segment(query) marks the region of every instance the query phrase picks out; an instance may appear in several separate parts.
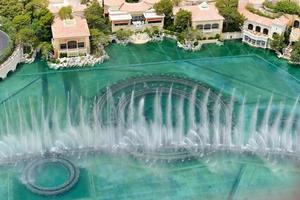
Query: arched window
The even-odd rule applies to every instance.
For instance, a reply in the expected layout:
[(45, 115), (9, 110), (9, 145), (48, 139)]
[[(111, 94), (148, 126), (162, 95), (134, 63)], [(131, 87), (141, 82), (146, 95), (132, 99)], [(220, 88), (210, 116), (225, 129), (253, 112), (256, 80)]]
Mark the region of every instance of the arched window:
[(261, 27), (260, 26), (256, 26), (255, 31), (257, 32), (261, 32)]
[(68, 41), (67, 45), (68, 43), (68, 49), (73, 49), (77, 48), (77, 42), (75, 41)]
[(218, 29), (219, 28), (219, 24), (215, 23), (216, 24), (212, 24), (212, 29)]
[(294, 22), (294, 26), (293, 24), (294, 28), (299, 28), (300, 26), (300, 24), (298, 20), (295, 20)]
[(197, 24), (197, 29), (202, 30), (203, 30), (203, 26), (204, 25), (200, 24), (198, 26)]
[(208, 30), (211, 29), (211, 24), (205, 24), (204, 26), (204, 30)]
[(253, 25), (252, 24), (248, 24), (248, 28), (249, 30), (253, 30)]
[(265, 28), (263, 30), (263, 34), (268, 35), (269, 30)]

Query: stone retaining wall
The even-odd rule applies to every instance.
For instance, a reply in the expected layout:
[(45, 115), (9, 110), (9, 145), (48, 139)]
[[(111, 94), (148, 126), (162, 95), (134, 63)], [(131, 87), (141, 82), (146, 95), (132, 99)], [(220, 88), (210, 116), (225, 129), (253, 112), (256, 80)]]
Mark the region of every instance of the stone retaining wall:
[(224, 40), (237, 39), (241, 39), (242, 37), (242, 32), (224, 32), (226, 33), (222, 33), (222, 36)]
[(19, 46), (18, 46), (13, 53), (5, 62), (0, 65), (0, 78), (2, 79), (6, 78), (8, 73), (16, 70), (18, 64), (22, 61), (23, 53), (22, 48)]

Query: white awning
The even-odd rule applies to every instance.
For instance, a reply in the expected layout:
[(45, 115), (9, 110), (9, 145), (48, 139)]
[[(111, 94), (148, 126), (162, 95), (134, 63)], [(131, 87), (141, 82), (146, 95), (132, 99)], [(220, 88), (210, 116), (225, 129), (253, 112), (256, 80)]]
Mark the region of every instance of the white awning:
[(132, 18), (132, 17), (129, 13), (120, 11), (109, 10), (109, 19), (112, 21), (116, 21), (131, 20)]
[(152, 9), (148, 11), (143, 13), (144, 17), (147, 19), (164, 18), (164, 14), (160, 15), (157, 14), (154, 9)]

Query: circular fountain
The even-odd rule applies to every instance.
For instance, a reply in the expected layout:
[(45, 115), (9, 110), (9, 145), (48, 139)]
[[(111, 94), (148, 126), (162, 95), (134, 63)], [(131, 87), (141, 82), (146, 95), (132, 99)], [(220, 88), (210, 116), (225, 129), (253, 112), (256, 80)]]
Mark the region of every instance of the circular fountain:
[(60, 157), (45, 157), (47, 158), (42, 158), (34, 161), (28, 164), (23, 173), (23, 181), (26, 187), (32, 192), (41, 195), (47, 196), (51, 196), (60, 194), (64, 193), (69, 190), (77, 183), (79, 176), (79, 171), (73, 163), (67, 159)]

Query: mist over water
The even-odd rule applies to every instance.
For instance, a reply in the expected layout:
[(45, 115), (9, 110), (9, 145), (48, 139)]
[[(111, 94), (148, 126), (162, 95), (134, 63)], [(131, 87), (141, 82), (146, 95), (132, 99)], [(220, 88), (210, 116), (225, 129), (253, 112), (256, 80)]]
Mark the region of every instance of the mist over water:
[(273, 100), (271, 96), (264, 113), (259, 115), (259, 100), (252, 111), (250, 119), (246, 115), (245, 106), (246, 98), (240, 103), (235, 102), (234, 91), (228, 102), (224, 103), (220, 93), (212, 102), (210, 89), (206, 91), (199, 100), (197, 96), (197, 89), (196, 85), (188, 97), (175, 95), (172, 86), (165, 93), (158, 87), (154, 93), (142, 95), (136, 97), (135, 90), (131, 90), (130, 99), (124, 104), (125, 94), (122, 95), (117, 104), (109, 87), (107, 91), (105, 107), (96, 100), (90, 105), (81, 98), (75, 109), (68, 105), (65, 113), (61, 112), (56, 105), (47, 115), (43, 110), (43, 104), (39, 110), (30, 103), (29, 115), (25, 113), (24, 109), (19, 105), (16, 113), (17, 119), (11, 117), (13, 110), (6, 106), (1, 128), (2, 135), (0, 141), (0, 159), (5, 160), (24, 155), (38, 155), (50, 151), (56, 152), (73, 151), (83, 149), (88, 149), (92, 151), (102, 150), (107, 151), (133, 151), (138, 148), (143, 151), (157, 151), (161, 149), (168, 148), (174, 151), (181, 149), (192, 149), (200, 152), (204, 150), (229, 150), (241, 152), (253, 152), (261, 155), (274, 153), (300, 156), (300, 119), (296, 112), (298, 107), (298, 98), (295, 102), (288, 115), (284, 114), (285, 108), (283, 102), (275, 112), (273, 106)]

